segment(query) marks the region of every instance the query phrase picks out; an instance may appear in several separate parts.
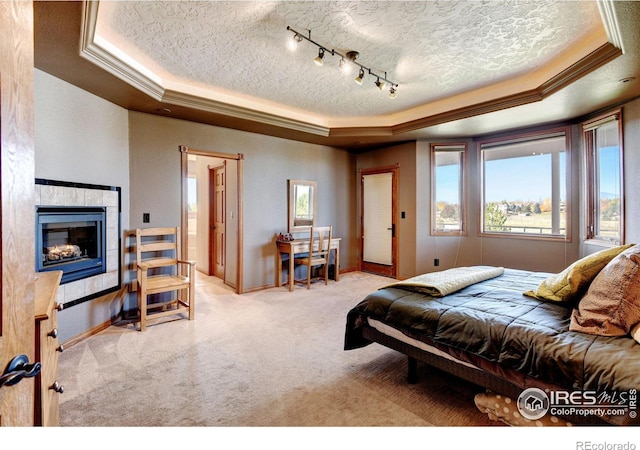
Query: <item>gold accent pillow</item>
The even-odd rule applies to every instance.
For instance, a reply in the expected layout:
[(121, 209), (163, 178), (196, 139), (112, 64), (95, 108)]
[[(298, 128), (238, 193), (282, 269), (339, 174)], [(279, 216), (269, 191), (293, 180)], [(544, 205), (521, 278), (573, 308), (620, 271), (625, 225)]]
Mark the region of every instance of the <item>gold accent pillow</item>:
[(626, 245), (605, 249), (587, 256), (573, 263), (560, 273), (552, 275), (540, 283), (540, 284), (535, 290), (524, 292), (525, 295), (543, 300), (547, 300), (557, 302), (571, 302), (579, 299), (587, 290), (590, 284), (602, 269), (614, 258), (627, 249), (635, 244), (628, 244)]

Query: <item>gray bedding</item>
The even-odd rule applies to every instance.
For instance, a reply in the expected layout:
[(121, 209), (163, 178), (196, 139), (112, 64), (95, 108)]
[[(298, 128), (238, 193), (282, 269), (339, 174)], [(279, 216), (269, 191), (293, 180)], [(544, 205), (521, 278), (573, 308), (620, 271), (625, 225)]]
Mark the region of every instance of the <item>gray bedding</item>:
[(542, 301), (521, 294), (534, 288), (550, 274), (506, 269), (503, 275), (469, 286), (445, 297), (433, 297), (406, 287), (388, 287), (372, 293), (348, 313), (345, 340), (345, 350), (360, 348), (372, 343), (361, 335), (368, 317), (378, 320), (408, 335), (485, 369), (522, 376), (521, 380), (538, 380), (541, 385), (549, 385), (569, 390), (587, 390), (601, 392), (624, 392), (640, 388), (640, 346), (630, 337), (605, 337), (569, 331), (572, 306)]

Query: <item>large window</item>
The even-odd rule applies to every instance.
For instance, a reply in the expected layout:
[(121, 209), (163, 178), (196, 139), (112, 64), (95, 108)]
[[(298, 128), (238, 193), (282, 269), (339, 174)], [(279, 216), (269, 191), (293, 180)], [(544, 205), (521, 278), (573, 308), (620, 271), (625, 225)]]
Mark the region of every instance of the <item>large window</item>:
[(447, 234), (462, 234), (465, 230), (465, 222), (464, 191), (463, 187), (466, 144), (432, 144), (431, 148), (432, 186), (432, 197), (431, 201), (432, 207), (432, 234), (436, 235)]
[(623, 240), (623, 198), (622, 167), (622, 138), (620, 111), (583, 123), (586, 171), (586, 239), (615, 244), (620, 244)]
[(567, 239), (569, 217), (567, 205), (568, 193), (568, 159), (569, 146), (568, 129), (562, 129), (516, 137), (506, 140), (480, 142), (482, 177), (482, 232), (488, 234), (555, 239)]

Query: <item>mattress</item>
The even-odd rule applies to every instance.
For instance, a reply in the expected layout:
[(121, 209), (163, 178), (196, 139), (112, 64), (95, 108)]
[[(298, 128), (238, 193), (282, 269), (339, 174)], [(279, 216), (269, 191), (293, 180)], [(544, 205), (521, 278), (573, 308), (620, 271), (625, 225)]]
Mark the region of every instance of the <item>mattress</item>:
[(441, 350), (416, 339), (410, 337), (398, 330), (377, 320), (370, 318), (366, 320), (371, 327), (388, 336), (431, 354), (447, 359), (458, 364), (460, 364), (472, 369), (481, 370), (481, 369), (470, 363), (460, 360)]

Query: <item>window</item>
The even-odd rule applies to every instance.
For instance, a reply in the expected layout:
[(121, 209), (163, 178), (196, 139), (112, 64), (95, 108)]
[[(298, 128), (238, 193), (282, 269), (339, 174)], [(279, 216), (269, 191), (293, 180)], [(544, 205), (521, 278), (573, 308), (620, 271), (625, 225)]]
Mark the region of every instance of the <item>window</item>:
[(541, 133), (515, 137), (507, 140), (480, 142), (482, 181), (482, 205), (481, 224), (482, 232), (486, 234), (564, 239), (570, 238), (567, 234), (569, 218), (567, 205), (568, 191), (568, 128)]
[(623, 242), (623, 194), (622, 171), (622, 149), (621, 110), (583, 123), (586, 170), (586, 239), (610, 243), (618, 245)]
[(431, 148), (432, 186), (432, 215), (432, 235), (459, 234), (465, 233), (465, 222), (464, 191), (463, 187), (466, 144), (432, 144)]

